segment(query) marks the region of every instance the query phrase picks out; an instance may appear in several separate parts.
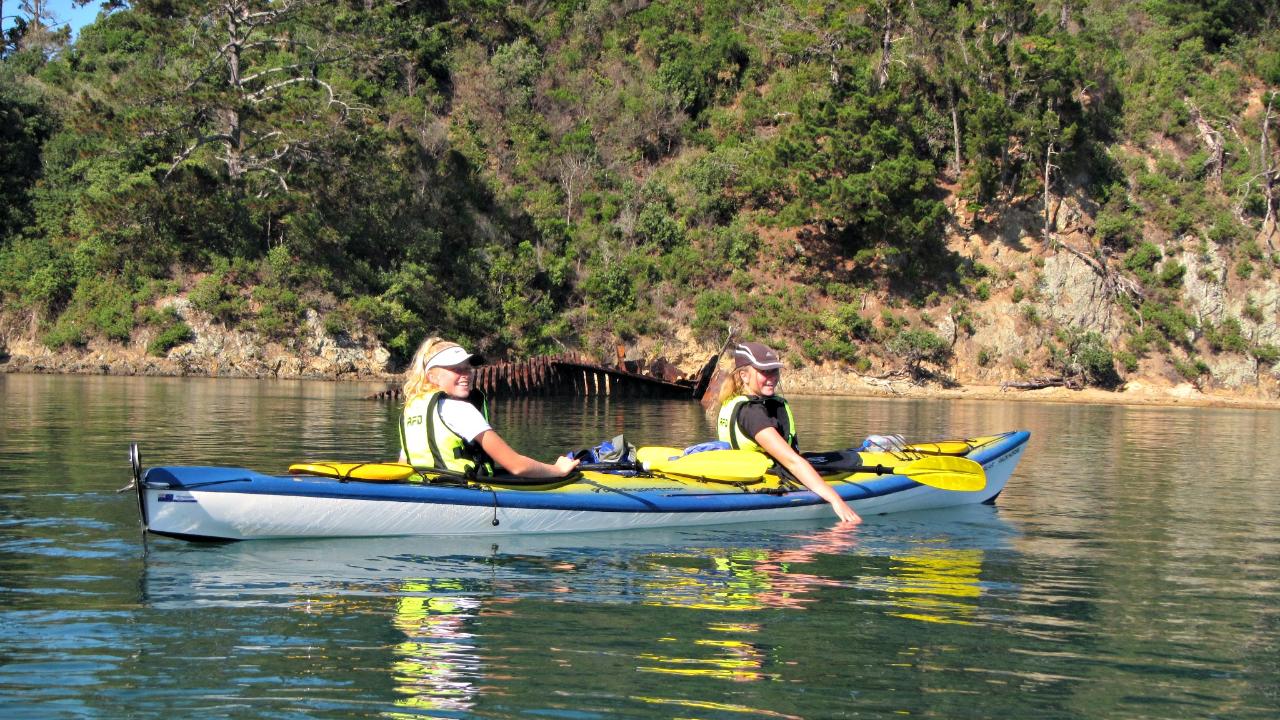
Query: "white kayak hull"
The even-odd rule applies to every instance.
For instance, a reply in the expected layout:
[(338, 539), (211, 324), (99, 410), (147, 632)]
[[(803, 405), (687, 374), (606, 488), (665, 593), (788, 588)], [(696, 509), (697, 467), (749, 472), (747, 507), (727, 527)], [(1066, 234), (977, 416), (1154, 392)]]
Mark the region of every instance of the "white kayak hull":
[[(826, 502), (808, 490), (767, 494), (731, 490), (696, 493), (660, 482), (631, 479), (626, 486), (608, 487), (608, 476), (590, 475), (589, 488), (572, 494), (558, 491), (433, 486), (429, 484), (382, 484), (311, 477), (269, 476), (238, 468), (169, 468), (150, 468), (138, 484), (140, 509), (147, 532), (201, 540), (439, 535), (456, 536), (613, 531), (635, 529), (804, 520), (835, 516)], [(896, 475), (852, 483), (837, 482), (832, 484), (863, 517), (990, 502), (1004, 489), (1026, 445), (1027, 433), (1016, 431), (968, 455), (983, 465), (987, 480), (984, 489), (970, 492), (949, 491), (919, 484)]]

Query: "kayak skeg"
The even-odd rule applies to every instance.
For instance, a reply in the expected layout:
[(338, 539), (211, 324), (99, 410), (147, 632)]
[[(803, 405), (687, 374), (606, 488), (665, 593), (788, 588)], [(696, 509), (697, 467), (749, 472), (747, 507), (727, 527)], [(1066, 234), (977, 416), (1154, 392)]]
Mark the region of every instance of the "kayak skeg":
[[(772, 470), (744, 469), (736, 455), (709, 456), (697, 461), (697, 473), (679, 471), (696, 466), (677, 459), (646, 469), (638, 467), (589, 469), (565, 478), (466, 477), (391, 463), (312, 462), (295, 464), (288, 475), (274, 475), (237, 467), (205, 466), (157, 466), (144, 469), (135, 445), (130, 458), (145, 532), (193, 540), (401, 536), (456, 536), (579, 532), (800, 520), (833, 516), (824, 499)], [(819, 454), (838, 459), (819, 469), (833, 488), (863, 516), (993, 502), (1005, 486), (1026, 447), (1028, 432), (1015, 431), (971, 440), (930, 443), (916, 452), (908, 447), (891, 452), (843, 451)], [(952, 461), (965, 478), (982, 477), (959, 491), (924, 471), (941, 466), (929, 459)], [(725, 474), (717, 473), (716, 457), (724, 458)], [(943, 449), (965, 453), (939, 453)]]

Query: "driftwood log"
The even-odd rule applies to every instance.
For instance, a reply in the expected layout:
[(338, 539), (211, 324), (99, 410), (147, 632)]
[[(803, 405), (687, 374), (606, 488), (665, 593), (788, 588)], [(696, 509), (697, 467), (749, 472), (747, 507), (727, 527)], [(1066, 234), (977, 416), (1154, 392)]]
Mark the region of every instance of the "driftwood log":
[(1085, 384), (1082, 378), (1075, 376), (1057, 376), (1055, 377), (1045, 377), (1022, 381), (1008, 381), (1002, 382), (1000, 387), (1001, 391), (1013, 389), (1022, 390), (1031, 390), (1052, 387), (1064, 387), (1074, 390), (1082, 389)]

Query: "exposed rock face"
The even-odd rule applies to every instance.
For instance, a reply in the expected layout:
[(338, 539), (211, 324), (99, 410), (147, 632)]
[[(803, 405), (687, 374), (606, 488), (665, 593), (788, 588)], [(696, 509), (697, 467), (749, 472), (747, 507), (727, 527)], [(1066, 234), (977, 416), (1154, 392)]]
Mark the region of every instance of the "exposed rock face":
[(1061, 252), (1045, 259), (1044, 263), (1042, 289), (1046, 317), (1063, 326), (1074, 326), (1093, 331), (1113, 340), (1122, 324), (1116, 313), (1116, 308), (1102, 278), (1085, 262), (1068, 253)]
[[(1222, 322), (1228, 309), (1224, 279), (1226, 278), (1227, 266), (1226, 261), (1217, 252), (1203, 253), (1191, 250), (1184, 250), (1176, 259), (1187, 269), (1183, 279), (1183, 295), (1189, 310), (1202, 321), (1207, 320), (1216, 324)], [(1238, 310), (1232, 314), (1238, 316)]]
[(194, 338), (169, 350), (164, 357), (148, 356), (145, 350), (155, 331), (149, 327), (137, 331), (132, 342), (126, 345), (92, 340), (85, 348), (53, 351), (34, 340), (10, 340), (8, 357), (0, 360), (0, 369), (13, 372), (143, 375), (180, 375), (267, 378), (339, 379), (344, 378), (391, 378), (390, 353), (370, 335), (349, 336), (344, 333), (337, 337), (329, 335), (315, 310), (306, 310), (303, 326), (297, 337), (281, 342), (267, 340), (257, 334), (225, 327), (194, 308), (186, 298), (170, 298), (161, 302), (160, 308), (171, 308), (193, 330)]

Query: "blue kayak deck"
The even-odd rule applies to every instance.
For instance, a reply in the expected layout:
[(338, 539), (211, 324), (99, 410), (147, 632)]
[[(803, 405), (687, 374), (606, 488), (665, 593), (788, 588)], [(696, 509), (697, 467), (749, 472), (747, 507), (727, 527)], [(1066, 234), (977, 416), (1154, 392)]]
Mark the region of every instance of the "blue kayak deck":
[[(494, 486), (397, 482), (393, 483), (344, 480), (305, 475), (291, 476), (269, 475), (245, 468), (206, 466), (156, 466), (147, 470), (142, 482), (150, 490), (171, 490), (179, 494), (158, 500), (179, 502), (181, 494), (189, 492), (217, 493), (474, 506), (606, 512), (706, 512), (768, 509), (826, 502), (809, 490), (755, 492), (751, 485), (735, 486), (686, 483), (670, 478), (625, 477), (590, 472), (577, 481), (554, 489), (513, 489)], [(832, 484), (846, 501), (864, 500), (923, 487), (902, 475), (887, 475)], [(1026, 431), (1015, 431), (965, 456), (985, 466), (998, 462), (1021, 449), (1030, 436)]]

